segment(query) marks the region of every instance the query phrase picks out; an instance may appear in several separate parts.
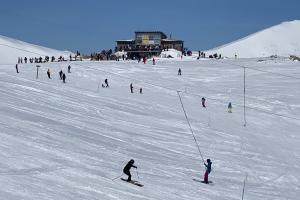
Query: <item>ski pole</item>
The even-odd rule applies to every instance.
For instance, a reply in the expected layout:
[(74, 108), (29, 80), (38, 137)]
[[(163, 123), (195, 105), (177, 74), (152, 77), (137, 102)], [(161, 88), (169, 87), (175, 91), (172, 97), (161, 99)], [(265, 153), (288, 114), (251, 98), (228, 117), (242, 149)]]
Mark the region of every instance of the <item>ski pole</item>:
[(136, 173), (139, 180), (139, 176), (137, 168), (136, 167)]
[(116, 177), (110, 180), (112, 180), (113, 181), (121, 177), (124, 173), (120, 174), (122, 175)]

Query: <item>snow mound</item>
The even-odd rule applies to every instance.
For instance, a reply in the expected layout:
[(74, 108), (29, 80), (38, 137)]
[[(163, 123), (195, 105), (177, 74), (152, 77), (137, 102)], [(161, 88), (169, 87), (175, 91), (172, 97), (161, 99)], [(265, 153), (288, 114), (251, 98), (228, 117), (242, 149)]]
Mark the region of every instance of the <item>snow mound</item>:
[(17, 62), (18, 57), (36, 57), (53, 56), (58, 57), (60, 56), (67, 57), (72, 53), (68, 51), (61, 51), (48, 48), (28, 43), (18, 40), (3, 36), (0, 35), (0, 64), (13, 64)]
[(170, 49), (166, 51), (164, 51), (162, 52), (160, 56), (162, 57), (160, 58), (177, 58), (181, 57), (182, 53), (179, 51), (174, 49)]
[(114, 53), (115, 55), (115, 56), (120, 57), (124, 56), (122, 55), (127, 56), (127, 52), (123, 51), (118, 51)]
[(235, 57), (235, 53), (238, 58), (247, 58), (264, 57), (268, 57), (273, 55), (284, 56), (286, 57), (292, 55), (300, 55), (300, 37), (299, 39), (300, 31), (300, 20), (295, 20), (288, 22), (284, 22), (280, 24), (255, 33), (243, 38), (228, 44), (206, 51), (206, 54), (209, 55), (216, 53), (221, 54), (226, 57)]

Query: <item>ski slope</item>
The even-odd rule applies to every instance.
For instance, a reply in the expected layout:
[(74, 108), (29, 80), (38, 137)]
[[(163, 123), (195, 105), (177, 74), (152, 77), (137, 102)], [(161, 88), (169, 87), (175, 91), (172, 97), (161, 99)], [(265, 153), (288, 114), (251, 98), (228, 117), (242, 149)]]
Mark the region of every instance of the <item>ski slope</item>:
[(3, 64), (13, 64), (17, 63), (18, 59), (18, 57), (23, 57), (21, 58), (28, 57), (26, 58), (42, 57), (49, 56), (49, 57), (53, 56), (57, 57), (61, 56), (66, 57), (68, 58), (70, 54), (73, 54), (71, 52), (67, 51), (61, 51), (48, 48), (36, 45), (31, 44), (18, 40), (0, 35), (0, 63)]
[(250, 35), (240, 39), (216, 48), (206, 51), (206, 55), (211, 55), (215, 53), (221, 54), (226, 57), (234, 58), (236, 54), (239, 58), (246, 58), (269, 57), (274, 55), (288, 57), (291, 55), (300, 56), (300, 37), (299, 39), (300, 31), (300, 20), (293, 20), (295, 21), (284, 22), (280, 24), (266, 29)]
[[(158, 59), (156, 65), (138, 63), (133, 61), (115, 62), (81, 62), (47, 63), (41, 64), (39, 79), (36, 79), (36, 66), (29, 64), (21, 65), (17, 75), (12, 65), (2, 65), (0, 69), (0, 199), (11, 200), (71, 200), (100, 200), (156, 200), (160, 199), (181, 200), (226, 200), (241, 199), (244, 178), (248, 173), (244, 199), (267, 200), (298, 200), (300, 193), (300, 92), (300, 76), (299, 63), (286, 60), (271, 60), (243, 59), (218, 61), (210, 60), (192, 60), (184, 59)], [(192, 179), (202, 180), (205, 169), (181, 106), (177, 90), (181, 91), (182, 102), (204, 159), (211, 158), (213, 168), (209, 178), (214, 185), (205, 185)], [(143, 183), (144, 187), (138, 187), (115, 178), (121, 175), (123, 167), (133, 157), (138, 170), (132, 169), (132, 179)], [(237, 65), (249, 66), (246, 72), (246, 127), (244, 127), (243, 108), (243, 69)], [(67, 73), (66, 85), (59, 80), (58, 73), (62, 68), (64, 72), (70, 63), (72, 73)], [(107, 78), (111, 88), (98, 87)], [(233, 113), (227, 113), (227, 103), (232, 101)], [(201, 107), (201, 97), (206, 97), (207, 109)], [(46, 73), (49, 67), (53, 78), (48, 80)], [(129, 83), (133, 83), (135, 93), (130, 94)], [(274, 72), (273, 74), (250, 69), (261, 69)], [(182, 70), (182, 76), (176, 76), (179, 66)], [(138, 93), (139, 87), (143, 87), (143, 94)], [(289, 75), (290, 77), (279, 76), (274, 73)]]

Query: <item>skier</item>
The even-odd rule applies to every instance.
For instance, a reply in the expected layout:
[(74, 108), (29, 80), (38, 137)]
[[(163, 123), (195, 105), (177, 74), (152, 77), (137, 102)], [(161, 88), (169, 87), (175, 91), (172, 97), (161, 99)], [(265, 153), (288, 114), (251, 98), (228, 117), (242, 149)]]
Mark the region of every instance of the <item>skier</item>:
[(62, 69), (59, 73), (59, 74), (61, 81), (63, 77), (63, 73)]
[(106, 88), (107, 87), (109, 87), (108, 80), (109, 79), (105, 79)]
[(178, 71), (178, 75), (181, 75), (181, 68), (179, 68)]
[(142, 89), (141, 87), (139, 91), (140, 93), (141, 95), (142, 93)]
[(131, 93), (133, 93), (133, 86), (131, 82), (130, 87)]
[(152, 63), (153, 61), (153, 65), (155, 65), (155, 58), (153, 58)]
[(206, 108), (205, 101), (206, 101), (204, 97), (203, 96), (201, 100), (202, 104), (202, 107)]
[(132, 164), (134, 164), (134, 160), (132, 158), (126, 165), (123, 170), (123, 171), (127, 176), (128, 174), (128, 178), (127, 181), (130, 182), (131, 180), (131, 176), (130, 171), (131, 167), (136, 168), (138, 168), (134, 165)]
[(50, 69), (48, 67), (47, 74), (49, 79), (51, 79), (51, 75), (50, 77), (51, 73), (50, 75)]
[(65, 83), (66, 77), (65, 73), (63, 73), (62, 77), (63, 83)]
[(19, 73), (18, 66), (18, 64), (16, 64), (15, 69), (16, 67), (16, 72)]
[(228, 113), (232, 113), (232, 106), (231, 102), (229, 102), (228, 107)]
[(205, 162), (204, 164), (206, 168), (206, 170), (204, 176), (204, 183), (208, 184), (209, 183), (208, 180), (208, 175), (211, 171), (211, 165), (212, 163), (210, 159), (207, 159), (207, 165)]
[(68, 69), (68, 73), (72, 73), (71, 72), (70, 69), (71, 71), (71, 66), (69, 64)]

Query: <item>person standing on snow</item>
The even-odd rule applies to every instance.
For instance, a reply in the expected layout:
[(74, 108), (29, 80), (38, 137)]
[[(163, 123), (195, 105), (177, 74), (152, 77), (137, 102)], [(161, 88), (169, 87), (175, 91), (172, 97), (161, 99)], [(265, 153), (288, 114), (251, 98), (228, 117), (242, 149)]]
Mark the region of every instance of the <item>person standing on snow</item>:
[(204, 176), (204, 183), (208, 184), (209, 183), (208, 180), (208, 176), (211, 171), (211, 167), (212, 163), (210, 159), (207, 159), (207, 165), (205, 162), (204, 164), (206, 168), (206, 170)]
[(204, 97), (203, 96), (201, 100), (202, 104), (202, 107), (206, 108), (205, 101), (206, 101)]
[(63, 77), (63, 73), (62, 69), (59, 73), (59, 74), (61, 81)]
[(105, 79), (105, 81), (104, 81), (106, 85), (106, 87), (109, 87), (108, 80), (109, 79)]
[(131, 181), (131, 175), (130, 171), (131, 167), (136, 168), (138, 168), (134, 165), (134, 161), (132, 158), (126, 165), (123, 170), (124, 174), (128, 175), (128, 179), (127, 180), (128, 182)]
[(48, 67), (47, 74), (49, 79), (51, 79), (50, 69)]
[(228, 113), (232, 113), (232, 106), (231, 102), (229, 102), (228, 107)]
[(133, 86), (131, 82), (130, 86), (130, 90), (132, 94), (133, 92)]
[(181, 68), (179, 68), (178, 71), (178, 75), (181, 75)]
[(64, 72), (62, 76), (63, 83), (67, 83), (64, 81), (66, 80), (66, 76)]
[(18, 66), (18, 64), (15, 65), (16, 71), (18, 73), (19, 73)]
[(69, 64), (68, 69), (68, 73), (72, 73), (71, 72), (70, 69), (71, 71), (71, 66)]

